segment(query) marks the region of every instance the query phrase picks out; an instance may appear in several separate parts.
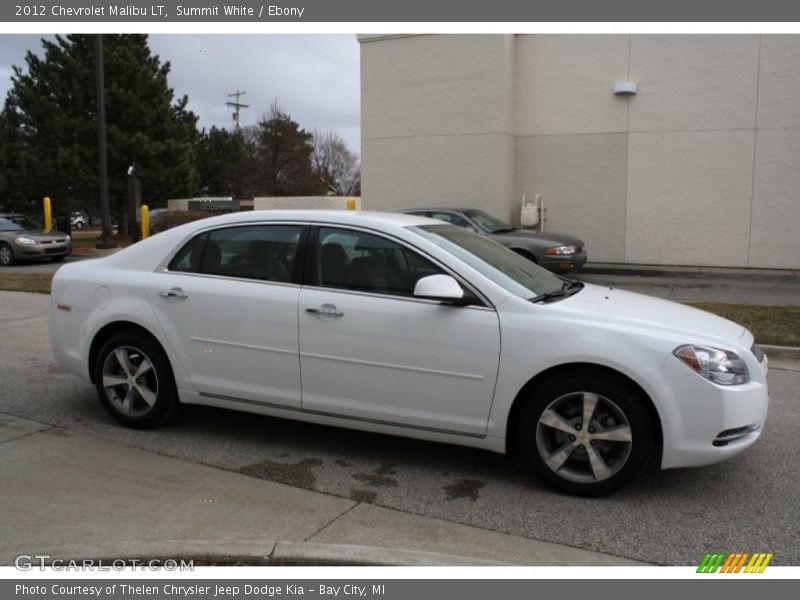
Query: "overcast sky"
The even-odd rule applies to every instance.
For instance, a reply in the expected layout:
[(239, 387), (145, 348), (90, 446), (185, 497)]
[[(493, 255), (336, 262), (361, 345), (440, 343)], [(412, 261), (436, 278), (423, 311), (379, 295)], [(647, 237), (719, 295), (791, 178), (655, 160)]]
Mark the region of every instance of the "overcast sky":
[[(240, 102), (251, 105), (240, 113), (242, 126), (253, 124), (268, 110), (274, 98), (304, 129), (338, 130), (351, 148), (360, 153), (360, 111), (359, 50), (355, 35), (154, 35), (149, 38), (152, 51), (171, 64), (169, 83), (177, 95), (189, 95), (189, 106), (199, 117), (199, 127), (232, 127), (231, 111), (225, 104), (228, 94), (238, 90), (247, 90)], [(11, 65), (23, 66), (26, 49), (41, 52), (41, 36), (1, 34), (0, 39), (0, 95), (4, 99), (10, 84)]]

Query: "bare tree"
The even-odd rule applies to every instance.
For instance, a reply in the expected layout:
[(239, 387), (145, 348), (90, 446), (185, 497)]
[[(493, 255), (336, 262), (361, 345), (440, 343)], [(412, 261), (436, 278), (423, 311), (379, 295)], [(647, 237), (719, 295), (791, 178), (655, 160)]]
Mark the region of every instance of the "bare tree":
[(312, 141), (313, 146), (312, 159), (313, 167), (326, 184), (340, 196), (350, 196), (360, 193), (360, 162), (358, 156), (348, 148), (340, 134), (334, 131), (321, 132), (314, 129)]

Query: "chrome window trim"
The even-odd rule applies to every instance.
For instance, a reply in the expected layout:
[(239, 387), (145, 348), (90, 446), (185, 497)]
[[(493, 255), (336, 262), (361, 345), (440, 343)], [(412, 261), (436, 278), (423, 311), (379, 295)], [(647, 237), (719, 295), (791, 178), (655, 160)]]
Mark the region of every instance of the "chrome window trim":
[(237, 282), (271, 285), (293, 288), (299, 288), (303, 287), (302, 285), (289, 282), (281, 282), (269, 280), (248, 278), (222, 275), (176, 271), (172, 271), (165, 269), (161, 272), (168, 274), (192, 277), (214, 279)]
[[(408, 296), (403, 296), (370, 292), (364, 292), (353, 290), (320, 286), (300, 286), (308, 289), (319, 290), (334, 293), (364, 297), (401, 301), (440, 306), (444, 304), (440, 301)], [(472, 305), (459, 306), (458, 309), (477, 310), (495, 312), (494, 308), (490, 306)]]

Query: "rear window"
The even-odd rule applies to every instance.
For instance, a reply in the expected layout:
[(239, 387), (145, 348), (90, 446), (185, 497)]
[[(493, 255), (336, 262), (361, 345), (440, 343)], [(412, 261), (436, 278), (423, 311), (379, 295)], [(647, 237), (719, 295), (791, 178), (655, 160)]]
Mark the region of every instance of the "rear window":
[(203, 252), (208, 234), (204, 233), (197, 236), (185, 244), (168, 265), (168, 269), (171, 271), (196, 273), (199, 272)]
[(200, 235), (187, 242), (171, 261), (168, 268), (172, 271), (214, 275), (279, 282), (290, 282), (294, 268), (302, 226), (298, 225), (255, 225), (220, 228)]

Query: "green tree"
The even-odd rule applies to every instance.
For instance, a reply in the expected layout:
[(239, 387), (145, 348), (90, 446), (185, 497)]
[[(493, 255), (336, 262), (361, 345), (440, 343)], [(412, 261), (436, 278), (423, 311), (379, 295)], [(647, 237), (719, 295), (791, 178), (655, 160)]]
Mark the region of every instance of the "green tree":
[(262, 119), (248, 134), (254, 149), (255, 157), (256, 182), (259, 193), (271, 196), (284, 196), (317, 195), (323, 193), (324, 184), (312, 166), (311, 157), (313, 150), (312, 135), (304, 130), (275, 102), (271, 107), (269, 116)]
[[(0, 164), (20, 166), (3, 185), (15, 202), (31, 204), (46, 195), (52, 197), (59, 209), (95, 211), (99, 194), (96, 121), (94, 40), (92, 35), (57, 36), (55, 41), (42, 41), (45, 55), (41, 58), (29, 51), (25, 58), (26, 68), (15, 67), (0, 124), (7, 138), (0, 147)], [(187, 97), (176, 99), (167, 81), (170, 65), (151, 53), (146, 35), (105, 35), (104, 43), (109, 185), (110, 202), (119, 222), (124, 221), (127, 198), (127, 170), (133, 164), (141, 181), (143, 201), (153, 205), (161, 204), (166, 198), (194, 194), (196, 186), (194, 147), (197, 135), (195, 115), (187, 109)]]
[(201, 195), (216, 196), (232, 196), (236, 198), (242, 198), (253, 193), (253, 148), (247, 143), (243, 134), (238, 131), (230, 131), (213, 126), (209, 131), (204, 130), (199, 134), (195, 149), (196, 169), (198, 176), (198, 190)]
[(10, 102), (6, 101), (4, 109), (0, 114), (0, 209), (8, 211), (30, 211), (33, 207), (31, 191), (26, 189), (31, 180), (30, 172), (32, 164), (22, 137), (18, 114)]

